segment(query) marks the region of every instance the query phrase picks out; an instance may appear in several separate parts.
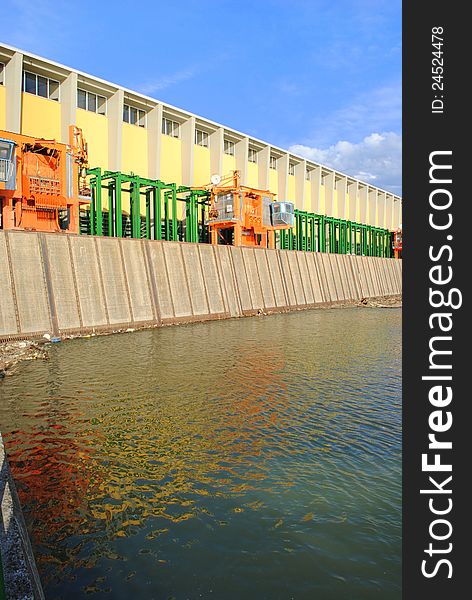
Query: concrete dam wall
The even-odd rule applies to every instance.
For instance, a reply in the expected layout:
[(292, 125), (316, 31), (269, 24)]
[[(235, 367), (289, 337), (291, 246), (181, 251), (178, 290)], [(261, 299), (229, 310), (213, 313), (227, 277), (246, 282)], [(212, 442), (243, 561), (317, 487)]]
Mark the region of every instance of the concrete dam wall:
[(0, 231), (0, 340), (41, 336), (46, 333), (53, 335), (106, 331), (257, 314), (262, 311), (267, 313), (357, 301), (361, 299), (402, 294), (402, 261), (383, 258), (278, 250), (157, 241), (10, 231)]

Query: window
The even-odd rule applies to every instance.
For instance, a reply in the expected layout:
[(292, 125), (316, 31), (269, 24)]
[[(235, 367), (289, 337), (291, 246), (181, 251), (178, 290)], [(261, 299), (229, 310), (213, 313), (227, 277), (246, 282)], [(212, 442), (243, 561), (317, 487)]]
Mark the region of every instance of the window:
[(294, 163), (290, 162), (289, 161), (288, 171), (289, 175), (295, 175), (295, 167)]
[(307, 169), (306, 168), (305, 175), (305, 179), (309, 181), (310, 180), (310, 176), (311, 170)]
[(0, 61), (0, 85), (3, 85), (4, 83), (4, 77), (5, 67), (4, 63), (1, 63)]
[(177, 138), (181, 137), (180, 136), (180, 126), (178, 122), (171, 120), (167, 118), (163, 118), (162, 123), (162, 133), (169, 136)]
[(29, 93), (46, 98), (57, 101), (59, 100), (59, 82), (55, 80), (29, 72), (25, 71), (23, 73), (23, 91)]
[(270, 169), (276, 170), (277, 168), (277, 158), (274, 156), (270, 156), (270, 165), (269, 163)]
[(224, 153), (228, 155), (233, 156), (235, 155), (235, 143), (232, 141), (228, 140), (224, 140)]
[(77, 89), (77, 107), (86, 110), (97, 113), (102, 115), (106, 115), (106, 98), (102, 96), (81, 89)]
[(132, 125), (136, 125), (141, 127), (145, 127), (145, 111), (136, 108), (126, 104), (124, 104), (123, 109), (123, 121)]
[(198, 129), (195, 129), (195, 144), (204, 147), (208, 147), (209, 143), (209, 137), (208, 133)]
[(248, 161), (253, 163), (257, 163), (257, 152), (255, 149), (251, 148), (249, 148), (248, 153)]

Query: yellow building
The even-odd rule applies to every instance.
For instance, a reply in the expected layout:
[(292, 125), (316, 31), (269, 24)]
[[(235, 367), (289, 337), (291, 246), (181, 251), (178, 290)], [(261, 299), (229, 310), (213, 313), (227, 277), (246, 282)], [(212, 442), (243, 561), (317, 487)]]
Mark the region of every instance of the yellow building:
[(292, 201), (299, 209), (394, 230), (401, 224), (401, 197), (242, 133), (120, 86), (6, 45), (0, 44), (0, 128), (8, 131), (67, 142), (69, 125), (74, 124), (82, 128), (88, 144), (90, 166), (148, 177), (179, 185), (198, 186), (209, 183), (212, 173), (226, 175), (236, 168), (241, 172), (241, 184), (273, 191), (279, 199)]

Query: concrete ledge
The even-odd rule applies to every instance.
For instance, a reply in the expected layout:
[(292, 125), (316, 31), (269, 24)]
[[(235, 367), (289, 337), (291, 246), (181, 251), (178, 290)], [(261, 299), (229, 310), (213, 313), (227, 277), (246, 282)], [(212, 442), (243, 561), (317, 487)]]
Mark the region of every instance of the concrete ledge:
[(9, 469), (2, 438), (0, 433), (0, 463), (1, 467), (0, 478), (0, 544), (1, 562), (5, 591), (5, 597), (9, 600), (44, 600), (44, 594), (42, 589), (25, 523), (14, 483)]

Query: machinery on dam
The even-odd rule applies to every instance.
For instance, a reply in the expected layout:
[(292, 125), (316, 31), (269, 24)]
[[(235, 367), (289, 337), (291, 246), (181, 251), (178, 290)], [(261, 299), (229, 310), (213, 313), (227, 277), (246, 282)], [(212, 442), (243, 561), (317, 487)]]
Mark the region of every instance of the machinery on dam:
[[(91, 198), (90, 207), (81, 210), (80, 231), (84, 234), (201, 243), (226, 244), (273, 247), (284, 249), (384, 257), (393, 257), (392, 232), (387, 229), (292, 208), (294, 203), (275, 201), (275, 195), (270, 192), (240, 186), (237, 172), (223, 179), (216, 178), (206, 186), (193, 188), (123, 173), (94, 168), (88, 170)], [(265, 224), (255, 223), (254, 216), (265, 220)], [(264, 196), (271, 200), (266, 200), (266, 212), (264, 217)]]
[(87, 147), (80, 129), (74, 126), (69, 127), (69, 144), (60, 143), (53, 140), (46, 140), (24, 135), (0, 131), (0, 228), (52, 232), (63, 232), (78, 233), (80, 206), (90, 202), (90, 193), (86, 178), (88, 164)]
[(292, 228), (294, 224), (294, 206), (292, 202), (275, 202), (275, 195), (267, 190), (260, 190), (240, 185), (240, 176), (239, 171), (233, 171), (232, 175), (223, 179), (218, 175), (213, 175), (210, 187), (210, 204), (207, 223), (210, 234), (210, 240), (213, 245), (221, 243), (239, 246), (258, 246), (270, 248), (275, 248), (275, 232)]
[(400, 258), (402, 253), (401, 230), (395, 231), (315, 213), (295, 209), (292, 202), (277, 200), (274, 193), (241, 185), (238, 170), (226, 176), (214, 175), (207, 186), (189, 187), (115, 171), (104, 171), (100, 168), (88, 168), (87, 145), (79, 128), (70, 126), (68, 144), (0, 131), (0, 229), (10, 229), (94, 235), (258, 247)]

